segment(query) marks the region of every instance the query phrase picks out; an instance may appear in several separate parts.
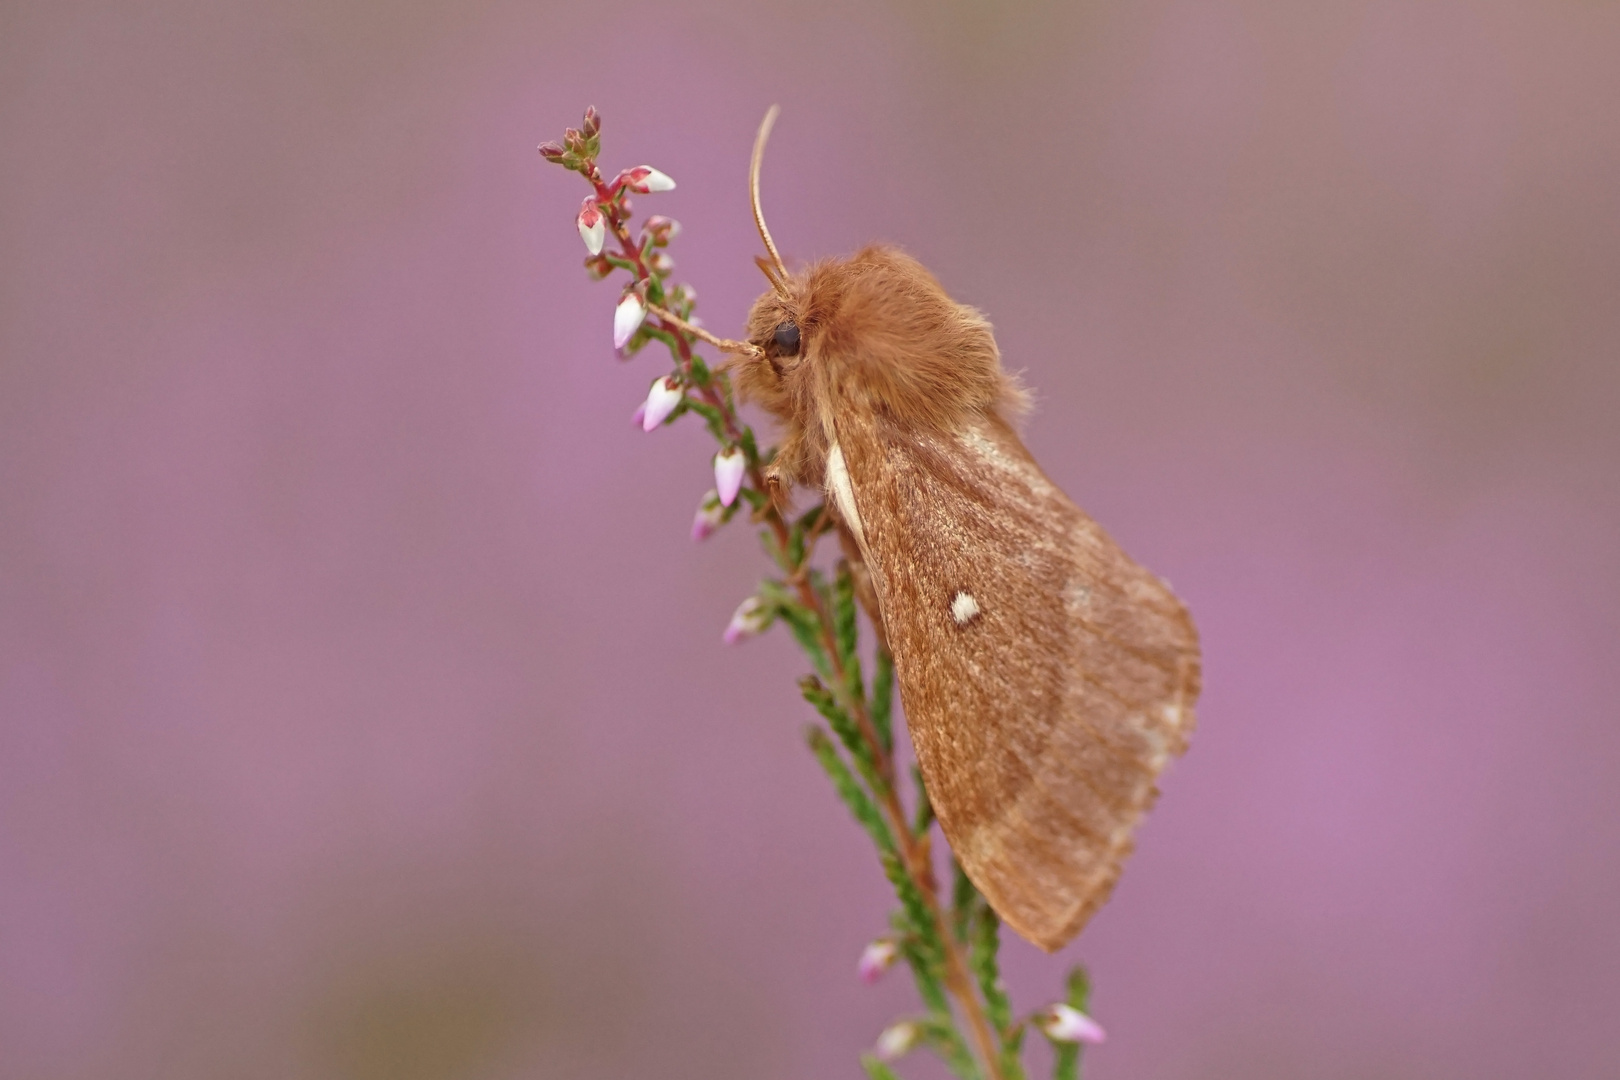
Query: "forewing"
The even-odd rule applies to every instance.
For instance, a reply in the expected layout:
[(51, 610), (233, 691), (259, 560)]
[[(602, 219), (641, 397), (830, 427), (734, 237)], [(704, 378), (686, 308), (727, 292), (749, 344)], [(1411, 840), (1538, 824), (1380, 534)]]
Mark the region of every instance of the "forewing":
[(1154, 782), (1169, 757), (1184, 750), (1201, 677), (1197, 636), (1186, 610), (1164, 582), (1138, 565), (1044, 476), (1010, 427), (991, 415), (951, 435), (903, 430), (879, 418), (843, 417), (838, 420), (838, 448), (849, 483), (843, 492), (829, 468), (835, 502), (853, 501), (861, 542), (886, 628), (914, 747), (938, 818), (958, 860), (1001, 917), (1026, 938), (1050, 951), (1070, 940), (1107, 897), (1132, 844), (1132, 829), (1158, 793)]

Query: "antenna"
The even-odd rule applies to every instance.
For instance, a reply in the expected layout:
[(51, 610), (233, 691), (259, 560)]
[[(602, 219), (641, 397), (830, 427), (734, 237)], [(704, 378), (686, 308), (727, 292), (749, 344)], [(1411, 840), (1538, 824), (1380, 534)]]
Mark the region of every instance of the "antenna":
[(773, 104), (767, 112), (758, 131), (752, 155), (750, 170), (750, 193), (752, 209), (756, 225), (774, 266), (775, 274), (762, 258), (756, 260), (778, 293), (787, 296), (786, 284), (789, 275), (767, 227), (761, 209), (759, 191), (759, 180), (762, 161), (766, 144), (779, 110), (778, 106)]

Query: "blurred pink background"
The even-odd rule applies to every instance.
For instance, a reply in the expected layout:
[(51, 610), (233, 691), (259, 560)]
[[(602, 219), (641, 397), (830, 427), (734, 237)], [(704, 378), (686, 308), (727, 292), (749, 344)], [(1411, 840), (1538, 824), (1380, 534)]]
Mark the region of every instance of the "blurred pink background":
[(879, 869), (800, 743), (799, 658), (781, 635), (728, 651), (718, 635), (764, 565), (747, 531), (687, 542), (710, 451), (693, 423), (645, 436), (627, 422), (658, 361), (614, 362), (609, 343), (613, 288), (586, 280), (573, 220), (584, 186), (534, 153), (592, 102), (603, 111), (606, 165), (656, 164), (680, 187), (638, 202), (685, 224), (673, 252), (711, 327), (732, 334), (762, 284), (745, 196), (746, 151), (767, 104), (784, 106), (765, 172), (765, 207), (789, 259), (841, 253), (875, 237), (902, 243), (995, 321), (1005, 357), (1039, 392), (1027, 439), (1051, 475), (1192, 605), (1206, 642), (1207, 690), (1191, 754), (1173, 770), (1112, 904), (1059, 960), (1010, 944), (1009, 981), (1025, 1008), (1051, 1000), (1068, 959), (1090, 964), (1109, 1043), (1087, 1057), (1088, 1079), (1620, 1077), (1620, 725), (1615, 704), (1620, 590), (1620, 11), (1613, 3), (1034, 3), (366, 4), (9, 4), (0, 15), (0, 1069), (3, 1078), (854, 1078), (857, 1053), (915, 999), (903, 977), (862, 989), (852, 965), (888, 909)]

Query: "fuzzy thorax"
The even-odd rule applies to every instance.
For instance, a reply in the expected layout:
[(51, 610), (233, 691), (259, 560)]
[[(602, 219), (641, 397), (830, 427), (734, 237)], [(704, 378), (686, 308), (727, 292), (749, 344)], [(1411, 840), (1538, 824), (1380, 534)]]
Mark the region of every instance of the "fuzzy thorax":
[[(785, 282), (786, 296), (772, 289), (755, 302), (747, 323), (747, 337), (763, 354), (730, 361), (742, 397), (763, 407), (784, 425), (776, 469), (784, 485), (824, 485), (826, 454), (836, 439), (836, 419), (853, 411), (880, 416), (904, 429), (950, 432), (960, 428), (977, 414), (992, 413), (1010, 421), (1025, 409), (1025, 395), (1014, 378), (1002, 370), (990, 324), (976, 309), (954, 302), (921, 263), (893, 247), (869, 246), (847, 260), (826, 260), (813, 264)], [(798, 329), (798, 350), (791, 354), (778, 342), (778, 329), (790, 323)]]

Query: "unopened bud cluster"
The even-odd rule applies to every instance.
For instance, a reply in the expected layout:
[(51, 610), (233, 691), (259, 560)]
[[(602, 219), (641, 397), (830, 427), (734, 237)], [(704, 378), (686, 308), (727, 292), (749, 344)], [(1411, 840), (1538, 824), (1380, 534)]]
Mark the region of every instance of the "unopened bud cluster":
[(594, 107), (587, 107), (580, 129), (566, 128), (563, 144), (549, 142), (541, 144), (538, 149), (543, 158), (576, 171), (586, 172), (586, 165), (594, 163), (594, 159), (600, 148), (600, 117)]

